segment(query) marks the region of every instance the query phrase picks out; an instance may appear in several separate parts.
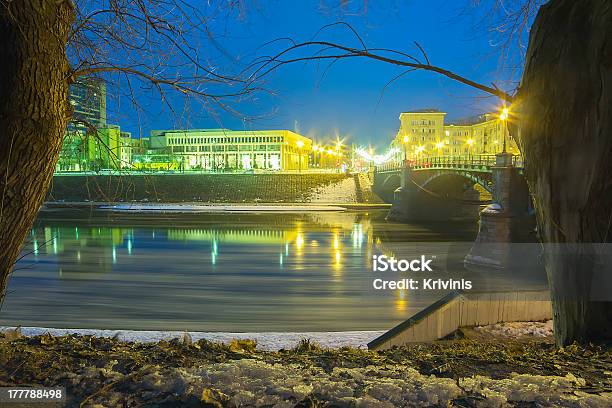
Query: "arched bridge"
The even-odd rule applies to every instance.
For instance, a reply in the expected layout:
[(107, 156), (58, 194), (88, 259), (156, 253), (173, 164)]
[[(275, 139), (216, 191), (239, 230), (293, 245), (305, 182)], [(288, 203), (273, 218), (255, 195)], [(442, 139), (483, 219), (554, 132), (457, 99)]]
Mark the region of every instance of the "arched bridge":
[[(397, 221), (443, 220), (448, 218), (470, 216), (479, 217), (479, 231), (475, 242), (465, 259), (466, 267), (475, 269), (486, 268), (508, 268), (515, 259), (521, 259), (526, 255), (508, 244), (512, 242), (530, 242), (534, 240), (535, 223), (527, 184), (523, 174), (523, 164), (520, 157), (505, 152), (494, 155), (467, 156), (425, 157), (400, 164), (388, 164), (376, 167), (374, 174), (374, 187), (377, 193), (393, 203), (386, 219)], [(489, 203), (481, 212), (479, 204)], [(483, 200), (483, 196), (488, 196), (488, 200)]]
[[(393, 197), (395, 190), (402, 186), (402, 175), (404, 170), (408, 169), (411, 182), (424, 189), (431, 187), (436, 187), (439, 193), (445, 193), (440, 188), (450, 189), (454, 185), (463, 184), (464, 189), (475, 186), (480, 190), (484, 190), (492, 195), (495, 193), (494, 189), (493, 170), (496, 166), (496, 155), (473, 155), (469, 156), (446, 156), (424, 157), (414, 160), (408, 160), (404, 163), (392, 162), (374, 167), (374, 188), (378, 195), (388, 202), (393, 202)], [(511, 156), (511, 166), (522, 175), (523, 165), (521, 156)]]

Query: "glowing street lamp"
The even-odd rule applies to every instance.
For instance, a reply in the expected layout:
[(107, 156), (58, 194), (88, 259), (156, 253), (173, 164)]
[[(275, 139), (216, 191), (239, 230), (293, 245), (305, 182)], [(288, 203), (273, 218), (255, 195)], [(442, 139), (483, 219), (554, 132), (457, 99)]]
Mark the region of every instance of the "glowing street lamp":
[(499, 116), (500, 119), (502, 123), (503, 144), (503, 148), (502, 152), (505, 153), (507, 152), (506, 131), (506, 120), (508, 119), (509, 115), (509, 109), (505, 107), (504, 107), (501, 112)]
[(317, 145), (313, 145), (312, 149), (313, 151), (313, 166), (316, 167), (317, 167), (316, 154), (319, 150), (319, 146)]
[(471, 157), (471, 149), (474, 143), (474, 140), (470, 138), (470, 139), (467, 140), (468, 148), (468, 157)]
[(500, 116), (500, 120), (505, 121), (508, 117), (509, 112), (508, 108), (503, 108), (501, 113)]

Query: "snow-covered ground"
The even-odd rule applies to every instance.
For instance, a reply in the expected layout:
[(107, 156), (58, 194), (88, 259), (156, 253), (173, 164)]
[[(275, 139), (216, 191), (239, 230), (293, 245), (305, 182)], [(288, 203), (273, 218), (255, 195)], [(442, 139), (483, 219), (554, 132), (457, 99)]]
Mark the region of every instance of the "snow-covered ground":
[(355, 182), (352, 177), (348, 177), (338, 182), (332, 183), (331, 184), (313, 189), (308, 200), (313, 203), (357, 203)]
[(139, 204), (100, 205), (98, 209), (116, 212), (153, 213), (191, 213), (214, 212), (293, 212), (297, 213), (327, 211), (344, 211), (345, 207), (326, 205), (252, 205), (232, 204), (222, 205), (214, 204), (210, 205), (202, 204)]
[[(214, 406), (261, 407), (289, 408), (296, 406), (296, 402), (314, 395), (328, 405), (336, 407), (374, 407), (379, 408), (451, 406), (453, 399), (473, 398), (476, 407), (489, 408), (500, 408), (514, 406), (547, 407), (571, 407), (608, 408), (612, 402), (612, 395), (605, 393), (598, 395), (580, 391), (587, 381), (570, 373), (564, 376), (550, 376), (519, 374), (513, 373), (510, 378), (496, 379), (478, 375), (455, 379), (421, 374), (415, 369), (404, 364), (388, 364), (384, 366), (346, 367), (335, 367), (328, 371), (321, 367), (290, 363), (286, 364), (270, 363), (257, 359), (245, 359), (204, 365), (200, 367), (178, 368), (153, 367), (138, 381), (130, 381), (121, 391), (109, 386), (102, 397), (98, 392), (96, 398), (105, 406), (123, 406), (126, 391), (143, 397), (153, 397), (163, 394), (178, 395), (185, 394)], [(119, 383), (126, 376), (113, 370), (116, 360), (112, 366), (103, 367), (87, 366), (78, 373), (68, 373), (53, 380), (71, 383), (72, 387), (82, 387), (93, 379), (104, 379), (107, 384)]]
[(489, 333), (496, 336), (515, 337), (524, 336), (545, 337), (549, 337), (553, 335), (553, 327), (552, 320), (544, 322), (508, 322), (476, 327), (475, 330), (485, 333)]
[[(354, 331), (332, 332), (254, 332), (250, 333), (206, 332), (153, 331), (117, 330), (77, 329), (62, 329), (35, 327), (20, 327), (21, 335), (32, 336), (48, 333), (54, 336), (59, 336), (76, 333), (82, 335), (91, 335), (99, 337), (116, 337), (120, 340), (139, 342), (157, 342), (161, 340), (169, 340), (175, 338), (182, 338), (187, 332), (193, 341), (204, 339), (228, 344), (234, 339), (249, 339), (256, 340), (258, 349), (267, 350), (276, 350), (293, 348), (303, 339), (311, 339), (323, 347), (338, 348), (348, 346), (365, 348), (367, 343), (384, 333), (384, 331)], [(0, 327), (0, 332), (8, 330), (15, 330), (15, 327)]]

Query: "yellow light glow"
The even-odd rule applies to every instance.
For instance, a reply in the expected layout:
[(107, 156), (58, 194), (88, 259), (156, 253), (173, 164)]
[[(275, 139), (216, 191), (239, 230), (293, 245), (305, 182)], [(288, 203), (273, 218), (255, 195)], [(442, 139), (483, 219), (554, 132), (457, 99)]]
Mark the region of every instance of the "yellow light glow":
[(406, 143), (410, 140), (409, 139), (408, 136), (404, 136), (403, 138), (403, 142)]
[(302, 249), (304, 245), (304, 238), (302, 233), (297, 233), (296, 240), (296, 245), (297, 249)]
[(304, 142), (300, 140), (298, 140), (296, 144), (297, 144), (298, 148), (302, 148), (304, 146)]
[(315, 152), (319, 150), (319, 146), (318, 145), (314, 145), (313, 147), (313, 151), (315, 151)]
[(443, 145), (442, 142), (438, 142), (437, 144), (436, 142), (436, 147), (439, 149), (441, 149)]
[(419, 146), (417, 149), (418, 152), (423, 152), (424, 150), (424, 146)]
[(503, 108), (501, 113), (500, 116), (500, 120), (504, 121), (505, 120), (508, 118), (509, 114), (509, 109), (507, 108)]
[(328, 149), (327, 152), (329, 154), (330, 154), (334, 153), (332, 149)]
[(403, 299), (396, 299), (395, 302), (395, 307), (396, 311), (400, 311), (401, 312), (406, 310), (407, 306), (407, 301)]
[(473, 139), (468, 139), (467, 142), (468, 145), (472, 146), (474, 142)]

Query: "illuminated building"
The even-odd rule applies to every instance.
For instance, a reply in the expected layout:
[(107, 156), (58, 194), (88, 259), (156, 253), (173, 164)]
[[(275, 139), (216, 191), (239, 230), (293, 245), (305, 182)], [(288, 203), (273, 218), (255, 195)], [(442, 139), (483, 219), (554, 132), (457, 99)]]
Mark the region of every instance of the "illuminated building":
[(287, 130), (234, 131), (225, 129), (191, 129), (187, 130), (170, 130), (152, 131), (149, 144), (151, 151), (164, 152), (181, 158), (183, 170), (245, 170), (256, 169), (279, 170), (306, 170), (309, 166), (309, 156), (312, 149), (312, 141), (308, 138)]
[(104, 81), (98, 79), (86, 78), (81, 78), (70, 85), (69, 94), (69, 100), (73, 110), (72, 120), (68, 124), (68, 130), (80, 129), (84, 130), (88, 128), (103, 128), (106, 124), (106, 85)]
[(107, 124), (106, 102), (106, 85), (103, 80), (91, 79), (81, 79), (71, 85), (69, 99), (73, 109), (73, 115), (68, 124), (66, 133), (56, 167), (56, 171), (83, 171), (109, 169), (117, 169), (128, 167), (131, 160), (131, 135), (126, 132), (121, 132), (119, 126)]
[[(425, 156), (458, 156), (488, 154), (493, 154), (501, 152), (503, 148), (502, 124), (497, 114), (488, 113), (472, 118), (445, 124), (446, 113), (436, 109), (423, 109), (400, 113), (400, 128), (392, 144), (398, 151), (398, 160), (400, 160), (399, 155), (403, 156), (405, 151), (407, 159), (414, 159)], [(507, 136), (507, 150), (511, 153), (518, 154), (519, 150), (515, 142)]]

